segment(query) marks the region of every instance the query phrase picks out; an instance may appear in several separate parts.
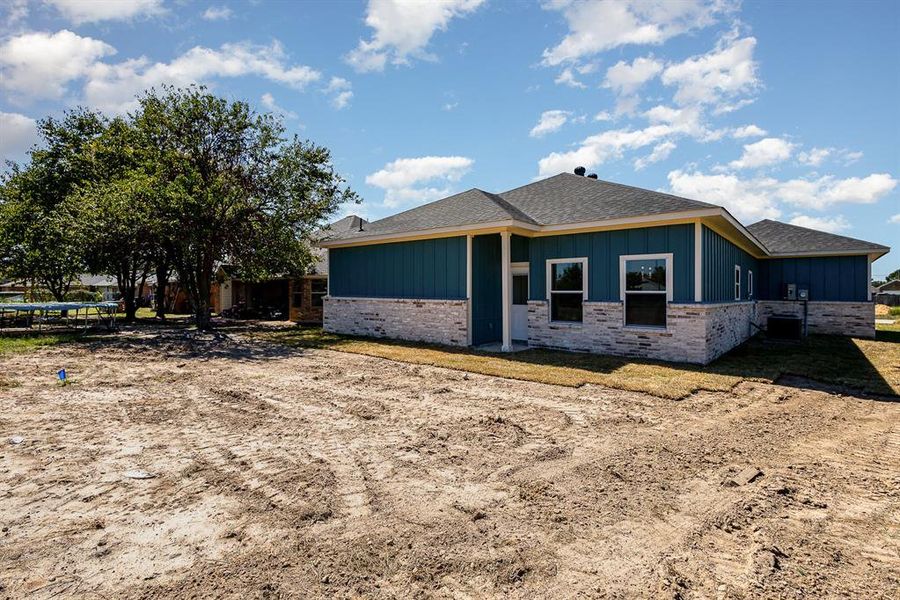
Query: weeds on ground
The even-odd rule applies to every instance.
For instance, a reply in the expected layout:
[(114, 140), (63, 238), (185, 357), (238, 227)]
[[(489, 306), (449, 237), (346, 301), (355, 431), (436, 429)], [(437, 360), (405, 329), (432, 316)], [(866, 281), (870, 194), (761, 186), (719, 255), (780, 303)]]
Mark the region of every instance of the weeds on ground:
[(424, 364), (501, 377), (576, 387), (586, 384), (597, 384), (619, 389), (643, 392), (672, 399), (682, 398), (698, 390), (725, 391), (746, 380), (774, 382), (784, 375), (793, 375), (829, 384), (881, 395), (900, 395), (900, 335), (893, 332), (879, 332), (877, 340), (864, 340), (833, 336), (811, 336), (800, 343), (777, 343), (756, 338), (706, 367), (600, 355), (535, 349), (509, 354), (494, 353), (392, 340), (378, 340), (330, 334), (317, 327), (298, 327), (258, 335), (267, 339), (292, 346), (328, 349), (372, 356), (416, 364)]

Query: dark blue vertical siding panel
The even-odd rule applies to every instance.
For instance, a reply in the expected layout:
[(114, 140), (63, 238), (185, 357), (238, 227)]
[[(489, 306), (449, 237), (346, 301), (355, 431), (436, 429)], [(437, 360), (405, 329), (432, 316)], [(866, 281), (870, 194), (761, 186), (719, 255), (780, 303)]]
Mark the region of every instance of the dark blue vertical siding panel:
[(529, 247), (530, 239), (526, 237), (515, 234), (511, 236), (511, 262), (525, 262), (529, 261)]
[(501, 243), (499, 234), (474, 236), (473, 241), (473, 285), (472, 308), (472, 328), (473, 344), (477, 345), (502, 340), (501, 273)]
[(867, 257), (863, 255), (843, 257), (775, 258), (762, 260), (766, 274), (766, 296), (757, 296), (762, 299), (782, 299), (784, 295), (784, 286), (795, 283), (798, 289), (808, 289), (810, 301), (867, 301)]
[(445, 237), (444, 239), (435, 240), (435, 287), (434, 296), (440, 298), (446, 295), (448, 273), (446, 264), (447, 256), (447, 241)]
[(417, 298), (465, 298), (465, 237), (430, 240), (331, 249), (329, 253), (331, 294), (336, 296)]
[(754, 285), (758, 287), (753, 296), (759, 298), (758, 289), (760, 270), (758, 260), (714, 231), (704, 226), (702, 230), (703, 262), (703, 302), (730, 302), (735, 300), (734, 288), (735, 284), (735, 265), (739, 265), (741, 269), (741, 300), (749, 300), (749, 291), (747, 287), (747, 272), (754, 271)]

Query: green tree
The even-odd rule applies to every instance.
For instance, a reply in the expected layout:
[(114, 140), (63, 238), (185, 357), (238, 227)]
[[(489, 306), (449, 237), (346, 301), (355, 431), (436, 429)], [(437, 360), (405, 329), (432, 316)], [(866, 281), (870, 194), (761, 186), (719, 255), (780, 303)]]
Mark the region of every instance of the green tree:
[(115, 117), (104, 131), (86, 150), (93, 162), (93, 177), (80, 188), (77, 195), (83, 221), (90, 230), (89, 251), (86, 262), (90, 271), (115, 277), (125, 306), (126, 321), (133, 321), (137, 311), (136, 297), (138, 289), (144, 284), (157, 254), (160, 225), (160, 207), (165, 205), (162, 197), (165, 192), (154, 178), (150, 154), (142, 143), (137, 129), (128, 120)]
[(56, 300), (62, 301), (73, 280), (85, 270), (85, 231), (78, 204), (72, 200), (73, 191), (93, 178), (93, 164), (85, 150), (105, 129), (106, 123), (102, 115), (83, 109), (78, 109), (66, 113), (63, 119), (46, 118), (38, 123), (41, 144), (30, 151), (28, 163), (22, 167), (12, 164), (0, 183), (0, 255), (5, 276), (36, 282), (47, 288)]
[(240, 266), (243, 272), (257, 278), (276, 273), (300, 273), (312, 260), (309, 243), (313, 233), (344, 202), (358, 200), (334, 169), (329, 150), (311, 143), (286, 138), (282, 122), (270, 115), (256, 114), (246, 103), (231, 101), (208, 94), (202, 86), (185, 89), (164, 88), (161, 93), (151, 91), (140, 98), (140, 109), (135, 121), (146, 147), (153, 152), (154, 175), (165, 187), (165, 220), (178, 223), (177, 232), (168, 238), (171, 258), (200, 329), (209, 327), (210, 295), (216, 266), (226, 260)]

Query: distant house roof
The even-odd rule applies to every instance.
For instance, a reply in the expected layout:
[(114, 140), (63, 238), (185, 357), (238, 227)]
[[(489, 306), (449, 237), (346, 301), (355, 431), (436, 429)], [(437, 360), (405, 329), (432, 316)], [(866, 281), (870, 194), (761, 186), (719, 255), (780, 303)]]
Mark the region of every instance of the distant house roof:
[(890, 249), (886, 246), (844, 236), (833, 234), (767, 219), (750, 225), (747, 228), (766, 248), (772, 254), (794, 254), (834, 252), (839, 253), (846, 253), (857, 252), (862, 253), (885, 252)]
[(86, 287), (109, 287), (118, 288), (118, 283), (116, 278), (105, 275), (97, 275), (83, 274), (78, 276), (77, 281), (79, 285)]
[(725, 226), (752, 252), (759, 255), (846, 254), (852, 253), (882, 255), (891, 249), (882, 245), (769, 220), (762, 221), (745, 228), (720, 206), (669, 194), (567, 173), (557, 175), (497, 194), (474, 188), (373, 222), (360, 221), (357, 226), (333, 230), (321, 241), (327, 246), (384, 241), (405, 236), (438, 235), (469, 229), (512, 226), (520, 229), (544, 232), (669, 220), (709, 219)]
[(886, 282), (880, 286), (876, 288), (876, 291), (880, 293), (893, 292), (895, 291), (900, 292), (900, 279), (895, 279)]

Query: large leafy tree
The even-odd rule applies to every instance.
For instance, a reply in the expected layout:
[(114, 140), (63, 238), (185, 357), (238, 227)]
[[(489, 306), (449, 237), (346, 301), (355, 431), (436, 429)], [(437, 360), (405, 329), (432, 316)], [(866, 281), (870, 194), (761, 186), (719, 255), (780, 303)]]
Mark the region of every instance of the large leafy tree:
[(42, 143), (31, 150), (26, 166), (11, 165), (0, 183), (0, 255), (5, 276), (37, 282), (49, 290), (55, 299), (63, 300), (72, 282), (86, 267), (88, 233), (77, 202), (72, 194), (87, 181), (95, 179), (94, 164), (86, 150), (106, 129), (106, 121), (102, 116), (89, 110), (79, 109), (67, 113), (62, 120), (48, 118), (39, 122), (38, 129)]
[(94, 177), (79, 189), (77, 197), (83, 221), (90, 229), (89, 253), (86, 261), (90, 271), (115, 276), (123, 300), (127, 321), (134, 320), (137, 308), (136, 299), (137, 291), (145, 281), (157, 257), (163, 223), (161, 219), (165, 190), (154, 177), (154, 169), (150, 160), (151, 154), (141, 142), (138, 130), (128, 121), (122, 118), (114, 118), (104, 132), (86, 149), (94, 165)]
[(342, 203), (358, 199), (334, 169), (328, 149), (295, 138), (287, 138), (282, 123), (271, 115), (257, 114), (246, 103), (215, 97), (199, 86), (185, 89), (164, 88), (161, 92), (151, 91), (140, 98), (140, 109), (134, 120), (146, 147), (152, 151), (153, 176), (165, 187), (164, 218), (178, 224), (177, 234), (168, 238), (172, 261), (200, 328), (209, 326), (210, 294), (216, 265), (226, 260), (236, 264), (251, 277), (302, 271), (312, 259), (309, 244), (313, 233)]

